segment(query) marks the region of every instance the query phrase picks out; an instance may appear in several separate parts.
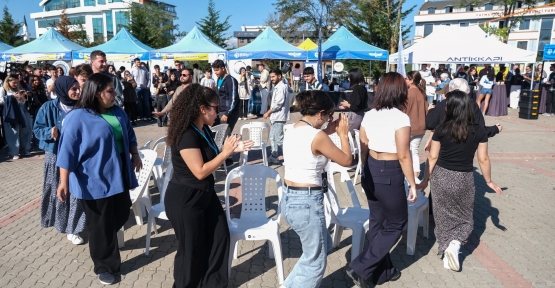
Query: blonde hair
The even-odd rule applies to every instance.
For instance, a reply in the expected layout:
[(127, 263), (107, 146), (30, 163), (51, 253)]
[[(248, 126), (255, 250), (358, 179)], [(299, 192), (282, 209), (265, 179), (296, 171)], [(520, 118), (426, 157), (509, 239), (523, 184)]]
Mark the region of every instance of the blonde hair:
[[(6, 92), (17, 92), (21, 90), (23, 90), (23, 88), (22, 88), (18, 78), (13, 76), (14, 75), (8, 75), (5, 79), (3, 85), (3, 87)], [(14, 90), (10, 87), (9, 82), (9, 81), (14, 80), (18, 81), (17, 82), (17, 86), (19, 86)]]

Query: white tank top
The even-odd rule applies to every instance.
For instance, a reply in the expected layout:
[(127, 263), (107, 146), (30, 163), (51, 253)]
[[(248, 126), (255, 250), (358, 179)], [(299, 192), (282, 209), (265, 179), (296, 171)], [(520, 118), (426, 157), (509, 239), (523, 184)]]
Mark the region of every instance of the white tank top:
[(283, 150), (283, 154), (285, 166), (285, 174), (284, 179), (292, 182), (299, 183), (313, 184), (318, 186), (322, 185), (321, 175), (328, 161), (328, 158), (322, 155), (316, 157), (312, 152), (311, 145), (317, 133), (322, 131), (307, 125), (306, 126), (292, 127), (288, 129), (284, 136)]

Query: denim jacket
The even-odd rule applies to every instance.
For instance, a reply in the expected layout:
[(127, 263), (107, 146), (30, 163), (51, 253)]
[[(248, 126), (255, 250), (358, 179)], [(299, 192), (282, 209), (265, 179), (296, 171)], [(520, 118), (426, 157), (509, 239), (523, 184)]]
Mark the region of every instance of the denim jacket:
[(48, 152), (55, 154), (57, 153), (58, 143), (56, 140), (52, 139), (51, 131), (54, 126), (61, 130), (62, 125), (62, 121), (64, 118), (64, 113), (59, 107), (59, 99), (54, 99), (54, 100), (46, 102), (39, 110), (36, 116), (34, 125), (33, 130), (35, 136), (39, 141), (39, 148)]
[[(69, 171), (69, 192), (78, 199), (89, 200), (103, 199), (126, 191), (121, 172), (123, 168), (122, 159), (118, 150), (114, 134), (110, 125), (100, 116), (90, 109), (75, 109), (68, 113), (65, 118), (60, 137), (56, 165)], [(126, 163), (127, 171), (123, 171), (130, 189), (136, 188), (138, 184), (130, 158), (130, 147), (137, 147), (136, 136), (129, 119), (122, 109), (114, 105), (110, 110), (118, 120), (122, 129), (124, 149), (123, 158)]]

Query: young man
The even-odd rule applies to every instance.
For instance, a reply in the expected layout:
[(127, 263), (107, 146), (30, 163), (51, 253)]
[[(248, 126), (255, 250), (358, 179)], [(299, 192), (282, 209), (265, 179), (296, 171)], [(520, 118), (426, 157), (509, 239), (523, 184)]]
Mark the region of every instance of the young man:
[(121, 82), (114, 74), (108, 73), (107, 68), (106, 54), (102, 51), (98, 50), (94, 50), (90, 55), (90, 63), (93, 73), (102, 73), (112, 78), (116, 93), (115, 104), (122, 108), (123, 105), (123, 86)]
[(217, 86), (216, 90), (220, 98), (220, 109), (219, 116), (216, 120), (215, 126), (221, 123), (227, 123), (229, 128), (228, 133), (232, 132), (239, 116), (239, 108), (238, 110), (239, 102), (238, 83), (236, 79), (227, 73), (227, 70), (225, 64), (222, 60), (216, 60), (212, 65), (214, 72), (218, 79), (217, 82)]
[(57, 69), (55, 66), (51, 65), (48, 69), (50, 73), (51, 76), (52, 77), (47, 80), (46, 79), (46, 84), (48, 95), (50, 98), (50, 100), (53, 100), (57, 98), (57, 96), (55, 92), (54, 85), (55, 82), (58, 77), (58, 74)]
[(162, 111), (154, 112), (152, 112), (153, 115), (162, 116), (166, 115), (171, 111), (174, 102), (177, 97), (180, 97), (181, 92), (188, 86), (192, 83), (192, 77), (193, 73), (192, 69), (185, 69), (181, 71), (180, 78), (179, 78), (182, 85), (178, 87), (173, 95), (172, 99), (169, 101)]
[(548, 78), (548, 81), (544, 83), (546, 91), (546, 108), (545, 113), (541, 114), (544, 116), (555, 116), (555, 64), (551, 64), (550, 66), (550, 70), (551, 72)]
[(211, 68), (207, 68), (205, 72), (205, 77), (201, 79), (200, 84), (202, 86), (210, 88), (214, 90), (216, 90), (216, 83), (212, 77), (212, 70)]
[(312, 67), (306, 67), (303, 71), (303, 76), (306, 83), (306, 86), (304, 90), (322, 90), (323, 88), (322, 84), (318, 82), (317, 78), (315, 77), (314, 70)]
[(290, 106), (290, 102), (288, 98), (288, 87), (283, 80), (282, 70), (278, 69), (275, 69), (270, 72), (271, 81), (273, 85), (270, 109), (263, 115), (264, 119), (270, 118), (271, 124), (270, 134), (271, 150), (271, 155), (268, 159), (269, 163), (275, 164), (279, 164), (279, 146), (282, 146), (284, 137), (283, 128), (286, 122), (289, 118)]
[(139, 58), (135, 58), (134, 61), (135, 66), (130, 71), (135, 80), (137, 84), (137, 101), (138, 99), (137, 108), (138, 116), (142, 118), (142, 120), (147, 121), (152, 121), (151, 110), (150, 104), (151, 100), (150, 97), (151, 93), (149, 88), (151, 83), (149, 74), (146, 69), (141, 66), (141, 62)]
[(75, 69), (74, 78), (78, 81), (81, 91), (83, 91), (84, 85), (88, 77), (93, 74), (92, 67), (88, 64), (81, 64), (75, 67)]
[(195, 63), (194, 65), (193, 63), (193, 78), (192, 80), (194, 84), (199, 84), (203, 78), (202, 76), (202, 72), (199, 68), (199, 65)]
[(265, 114), (268, 108), (268, 97), (270, 86), (271, 81), (270, 79), (268, 70), (266, 70), (263, 64), (258, 64), (258, 69), (260, 72), (260, 79), (259, 81), (260, 85), (261, 105), (260, 114)]
[[(154, 68), (155, 72), (152, 78), (152, 82), (150, 83), (158, 83), (158, 78), (162, 77), (162, 82), (164, 83), (168, 81), (168, 75), (167, 77), (166, 73), (162, 73), (160, 70), (160, 66), (158, 65), (154, 65)], [(178, 79), (179, 79), (179, 77), (175, 78)]]

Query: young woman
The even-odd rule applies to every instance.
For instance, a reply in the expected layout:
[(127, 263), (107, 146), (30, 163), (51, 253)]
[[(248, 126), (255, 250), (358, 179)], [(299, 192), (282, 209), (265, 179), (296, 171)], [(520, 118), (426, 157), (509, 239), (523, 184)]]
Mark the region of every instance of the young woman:
[(470, 88), (470, 93), (471, 99), (476, 100), (476, 97), (477, 85), (480, 79), (478, 78), (476, 69), (475, 67), (471, 67), (468, 73), (468, 84)]
[(349, 130), (354, 137), (354, 131), (355, 129), (359, 130), (365, 112), (368, 108), (368, 94), (367, 90), (364, 85), (364, 77), (361, 70), (357, 68), (349, 70), (350, 90), (352, 90), (350, 101), (345, 100), (341, 102), (339, 108), (342, 109), (349, 109), (347, 115), (349, 122)]
[[(167, 84), (163, 83), (163, 79), (164, 78), (160, 77), (156, 79), (159, 81), (153, 85), (155, 85), (155, 89), (154, 93), (156, 96), (156, 111), (161, 111), (164, 109), (168, 102), (167, 89)], [(167, 125), (167, 116), (166, 115), (157, 117), (158, 127), (162, 127)], [(175, 77), (175, 75), (171, 75), (170, 77)]]
[(300, 68), (300, 64), (298, 63), (297, 62), (291, 72), (292, 76), (292, 88), (295, 93), (299, 92), (299, 84), (301, 77), (302, 71)]
[(502, 194), (502, 190), (491, 180), (491, 168), (488, 153), (488, 137), (483, 125), (479, 125), (474, 116), (472, 99), (465, 93), (457, 89), (448, 93), (446, 108), (446, 117), (443, 123), (436, 128), (433, 137), (424, 179), (422, 183), (418, 188), (425, 188), (431, 176), (431, 189), (433, 193), (433, 212), (436, 225), (434, 231), (439, 245), (438, 250), (438, 255), (444, 254), (444, 267), (456, 271), (460, 269), (458, 257), (460, 246), (465, 244), (473, 229), (473, 218), (475, 191), (473, 171), (473, 161), (476, 150), (479, 165), (487, 185), (498, 194)]
[[(362, 159), (365, 164), (361, 181), (365, 190), (370, 211), (369, 229), (367, 236), (370, 244), (358, 257), (352, 260), (346, 272), (355, 282), (359, 287), (366, 287), (366, 281), (371, 281), (378, 285), (390, 281), (398, 280), (401, 276), (401, 272), (393, 266), (389, 253), (400, 237), (406, 225), (408, 216), (407, 201), (414, 202), (417, 198), (413, 168), (409, 146), (411, 131), (411, 125), (409, 116), (402, 112), (406, 107), (408, 88), (404, 79), (399, 73), (389, 72), (380, 78), (379, 87), (375, 97), (373, 109), (365, 114), (360, 131), (360, 143), (362, 151)], [(405, 177), (410, 185), (408, 199), (405, 193), (404, 181)]]
[[(299, 236), (304, 252), (283, 284), (284, 287), (319, 287), (326, 268), (327, 255), (331, 248), (331, 238), (325, 224), (324, 207), (323, 200), (325, 192), (322, 187), (327, 185), (327, 180), (322, 178), (327, 163), (330, 159), (340, 165), (347, 166), (351, 164), (352, 157), (348, 140), (348, 119), (343, 113), (339, 114), (341, 118), (333, 122), (334, 102), (322, 91), (313, 90), (299, 93), (296, 98), (302, 116), (301, 120), (285, 133), (283, 147), (283, 154), (285, 162), (285, 173), (284, 177), (286, 186), (283, 193), (281, 206), (284, 219)], [(342, 141), (342, 151), (332, 142), (328, 135), (336, 132)], [(327, 130), (321, 131), (322, 126), (327, 123)]]
[(25, 103), (28, 97), (31, 93), (27, 91), (21, 86), (17, 75), (11, 74), (5, 80), (2, 87), (0, 87), (0, 101), (4, 104), (3, 107), (2, 115), (4, 127), (5, 139), (8, 145), (8, 156), (13, 159), (19, 159), (19, 155), (28, 156), (30, 155), (31, 138), (32, 134), (31, 130), (32, 126), (31, 118), (26, 108)]
[(176, 77), (175, 73), (172, 73), (169, 78), (169, 79), (166, 83), (166, 89), (168, 97), (168, 101), (170, 101), (178, 87), (181, 85)]
[(116, 275), (120, 273), (121, 261), (116, 234), (128, 219), (131, 205), (129, 190), (139, 186), (134, 171), (138, 172), (142, 167), (142, 162), (138, 152), (135, 133), (125, 112), (115, 104), (116, 93), (112, 78), (106, 74), (96, 73), (88, 78), (79, 100), (72, 111), (65, 117), (61, 133), (56, 164), (60, 169), (60, 182), (57, 192), (58, 199), (63, 202), (70, 200), (67, 194), (71, 193), (75, 198), (80, 199), (85, 212), (90, 254), (94, 265), (94, 271), (102, 284), (112, 284), (116, 282)]
[(124, 102), (124, 109), (129, 118), (132, 123), (132, 125), (136, 125), (137, 115), (137, 105), (136, 107), (137, 97), (136, 90), (137, 84), (129, 70), (125, 70), (123, 74), (123, 79), (122, 83), (124, 88), (123, 92)]
[(114, 66), (115, 65), (108, 65), (108, 73), (113, 74), (111, 75), (115, 75), (117, 76), (116, 72), (117, 72)]
[(56, 67), (58, 78), (59, 76), (63, 76), (65, 75), (64, 70), (61, 66), (57, 66), (59, 67)]
[(236, 136), (231, 136), (226, 139), (221, 152), (211, 137), (209, 126), (214, 124), (219, 112), (219, 97), (214, 90), (197, 84), (192, 84), (183, 90), (175, 100), (171, 112), (172, 119), (168, 129), (167, 144), (171, 149), (174, 172), (167, 189), (164, 201), (168, 218), (174, 229), (178, 242), (174, 265), (174, 287), (228, 287), (229, 232), (226, 218), (219, 199), (215, 191), (215, 180), (212, 173), (233, 153), (247, 150), (254, 145), (252, 141), (241, 142)]
[(411, 132), (410, 147), (415, 178), (420, 176), (419, 147), (422, 139), (426, 132), (426, 123), (425, 123), (428, 107), (425, 91), (426, 87), (426, 83), (421, 77), (419, 71), (410, 71), (407, 75), (406, 81), (408, 88), (406, 108), (405, 112), (409, 117), (411, 125)]
[(490, 98), (492, 94), (493, 81), (492, 76), (491, 78), (489, 74), (486, 74), (481, 77), (480, 82), (479, 82), (481, 87), (479, 95), (476, 101), (478, 105), (478, 107), (481, 107), (481, 103), (483, 99), (484, 101), (484, 106), (483, 110), (485, 114), (486, 113), (489, 105)]
[(60, 180), (60, 174), (56, 163), (60, 133), (64, 117), (72, 110), (79, 99), (80, 93), (79, 82), (72, 77), (66, 76), (60, 76), (55, 83), (55, 90), (58, 97), (42, 106), (38, 112), (35, 122), (33, 131), (39, 142), (39, 148), (45, 151), (44, 173), (45, 177), (44, 181), (41, 208), (41, 226), (44, 228), (51, 227), (55, 227), (58, 232), (67, 234), (67, 239), (76, 245), (83, 244), (84, 241), (79, 233), (85, 230), (85, 214), (80, 200), (70, 195), (68, 201), (62, 202), (57, 199), (57, 191)]
[(240, 67), (240, 78), (238, 90), (240, 100), (241, 100), (239, 120), (240, 119), (246, 120), (249, 113), (249, 107), (248, 103), (251, 96), (251, 85), (250, 80), (244, 67)]

